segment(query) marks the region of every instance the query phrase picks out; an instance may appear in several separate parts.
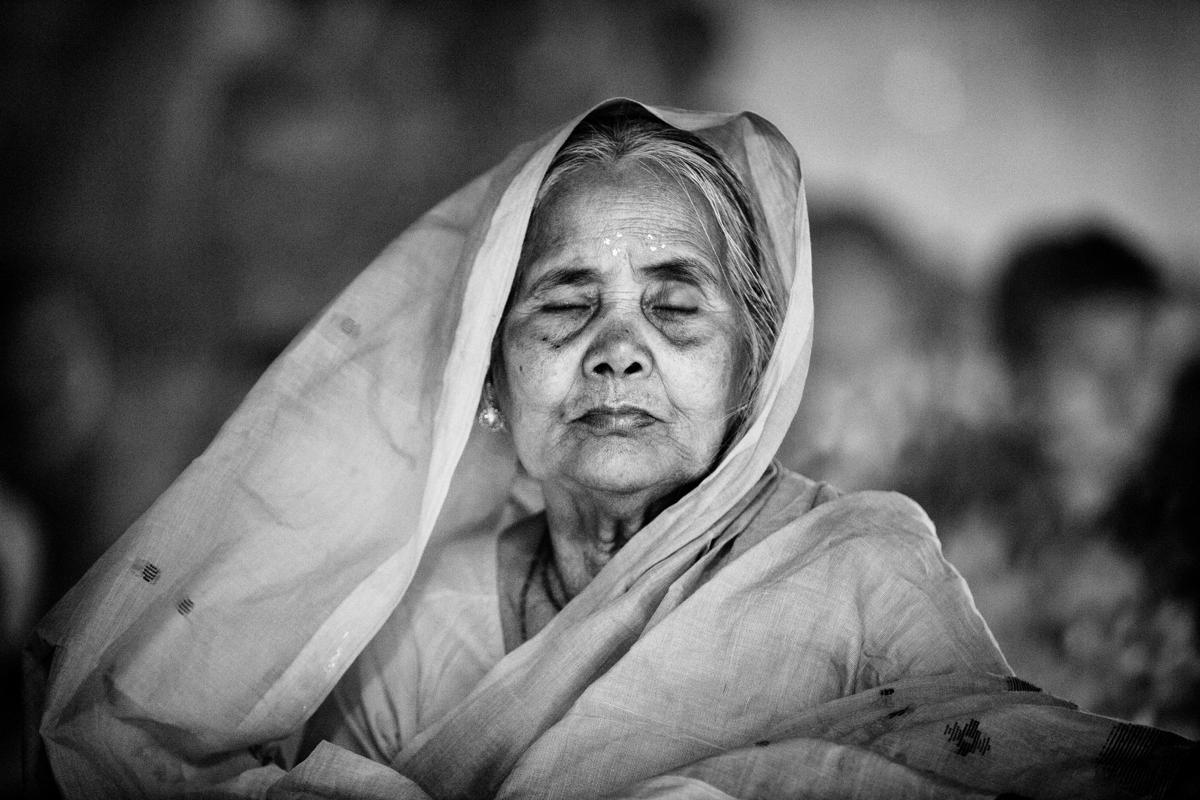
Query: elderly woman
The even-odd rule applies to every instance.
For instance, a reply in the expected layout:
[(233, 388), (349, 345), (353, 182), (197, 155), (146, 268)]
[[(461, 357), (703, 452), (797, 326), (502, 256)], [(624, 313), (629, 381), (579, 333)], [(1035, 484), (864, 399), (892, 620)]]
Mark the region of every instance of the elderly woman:
[(812, 327), (804, 202), (796, 157), (777, 131), (760, 118), (658, 110), (615, 100), (527, 148), (438, 207), (400, 238), (321, 315), (268, 372), (209, 449), (43, 623), (37, 654), (49, 671), (39, 725), (50, 768), (65, 796), (474, 797), (727, 796), (990, 796), (1002, 791), (1070, 797), (1105, 764), (1136, 791), (1142, 763), (1183, 741), (1158, 732), (1087, 716), (1013, 678), (958, 574), (944, 561), (927, 517), (905, 497), (879, 493), (847, 495), (779, 468), (771, 460), (802, 394)]

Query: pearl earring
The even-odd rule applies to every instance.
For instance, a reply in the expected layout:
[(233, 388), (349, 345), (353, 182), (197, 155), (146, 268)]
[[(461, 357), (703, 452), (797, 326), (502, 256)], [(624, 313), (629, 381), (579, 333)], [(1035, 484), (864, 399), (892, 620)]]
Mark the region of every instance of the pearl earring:
[(492, 432), (500, 432), (506, 429), (505, 420), (495, 401), (494, 391), (490, 378), (484, 384), (484, 403), (477, 416), (477, 423), (482, 427)]

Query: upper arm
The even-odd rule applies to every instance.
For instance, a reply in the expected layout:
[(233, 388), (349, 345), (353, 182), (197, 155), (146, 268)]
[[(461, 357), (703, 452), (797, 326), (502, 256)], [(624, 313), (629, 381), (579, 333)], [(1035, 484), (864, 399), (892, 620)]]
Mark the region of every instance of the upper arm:
[(962, 670), (1012, 674), (960, 574), (943, 556), (931, 522), (915, 503), (898, 495), (888, 496), (884, 512), (874, 516), (870, 524), (878, 529), (855, 539), (851, 546), (862, 573), (858, 601), (864, 630), (862, 680), (865, 685), (894, 681), (907, 676), (937, 674)]

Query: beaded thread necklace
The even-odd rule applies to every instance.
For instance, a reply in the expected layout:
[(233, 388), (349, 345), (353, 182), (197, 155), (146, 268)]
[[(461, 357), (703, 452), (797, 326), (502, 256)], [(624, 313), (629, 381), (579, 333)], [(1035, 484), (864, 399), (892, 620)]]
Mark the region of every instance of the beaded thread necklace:
[(537, 552), (531, 561), (519, 597), (519, 629), (522, 642), (529, 640), (528, 621), (528, 611), (530, 591), (536, 577), (540, 582), (542, 591), (547, 599), (554, 608), (555, 614), (562, 610), (568, 600), (563, 582), (554, 559), (549, 535), (547, 533), (540, 541)]

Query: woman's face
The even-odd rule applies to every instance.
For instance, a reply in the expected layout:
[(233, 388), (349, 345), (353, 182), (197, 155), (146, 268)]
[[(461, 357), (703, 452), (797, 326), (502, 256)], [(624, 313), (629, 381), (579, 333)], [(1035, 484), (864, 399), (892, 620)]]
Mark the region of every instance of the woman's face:
[(498, 384), (500, 407), (506, 416), (521, 462), (533, 477), (568, 489), (624, 495), (648, 491), (658, 497), (708, 471), (717, 455), (731, 410), (738, 350), (734, 308), (718, 280), (725, 245), (704, 199), (636, 165), (587, 168), (564, 179), (547, 199), (533, 224), (523, 257), (523, 277), (502, 325), (503, 374)]

